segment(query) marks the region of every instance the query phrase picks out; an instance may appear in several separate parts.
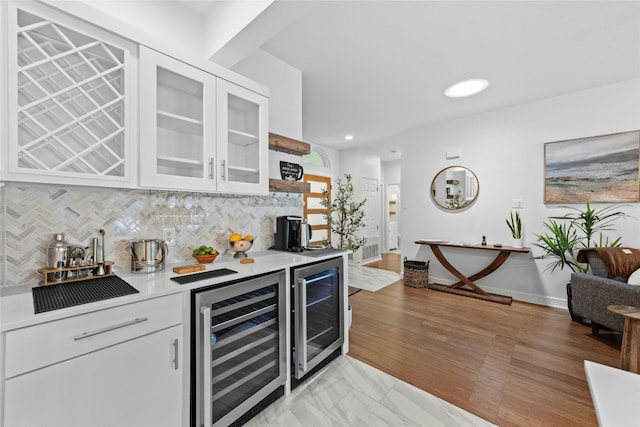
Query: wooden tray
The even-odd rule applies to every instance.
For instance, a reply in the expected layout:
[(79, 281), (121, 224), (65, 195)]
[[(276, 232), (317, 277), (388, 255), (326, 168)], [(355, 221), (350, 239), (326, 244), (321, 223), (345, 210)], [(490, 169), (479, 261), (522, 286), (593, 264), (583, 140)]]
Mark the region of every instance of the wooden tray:
[(109, 276), (113, 274), (113, 261), (105, 261), (104, 265), (105, 275), (101, 276), (92, 276), (75, 277), (71, 279), (55, 280), (50, 277), (53, 273), (74, 271), (79, 274), (82, 271), (95, 269), (99, 267), (99, 264), (95, 264), (83, 266), (56, 268), (42, 268), (37, 271), (43, 274), (44, 278), (44, 286), (81, 281), (101, 277)]
[(207, 269), (204, 265), (200, 264), (191, 264), (193, 265), (178, 266), (173, 268), (173, 272), (179, 274), (183, 274), (200, 271)]

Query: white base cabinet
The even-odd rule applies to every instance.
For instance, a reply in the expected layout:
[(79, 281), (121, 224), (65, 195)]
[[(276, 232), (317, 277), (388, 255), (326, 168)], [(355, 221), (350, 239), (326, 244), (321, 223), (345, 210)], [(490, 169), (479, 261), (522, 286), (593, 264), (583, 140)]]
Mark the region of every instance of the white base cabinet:
[(72, 426), (135, 426), (181, 426), (183, 419), (183, 335), (181, 294), (175, 294), (110, 308), (4, 332), (4, 370), (3, 415), (0, 425), (5, 427)]
[[(9, 379), (5, 383), (5, 427), (21, 426), (76, 426), (80, 427), (93, 426), (134, 426), (138, 427), (181, 426), (182, 387), (182, 376), (180, 347), (182, 343), (182, 326), (173, 327)], [(33, 350), (38, 351), (35, 344)]]

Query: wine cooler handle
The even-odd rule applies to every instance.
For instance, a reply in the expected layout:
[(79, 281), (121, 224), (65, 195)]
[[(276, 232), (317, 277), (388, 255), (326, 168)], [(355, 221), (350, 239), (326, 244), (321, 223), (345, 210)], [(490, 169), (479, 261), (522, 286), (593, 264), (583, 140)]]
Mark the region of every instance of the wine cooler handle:
[(297, 330), (296, 354), (299, 376), (300, 378), (307, 370), (307, 281), (304, 279), (299, 279), (299, 303), (297, 308), (300, 321)]
[(202, 307), (200, 311), (203, 316), (203, 356), (202, 360), (203, 376), (203, 400), (204, 404), (203, 411), (203, 416), (204, 426), (209, 427), (212, 425), (212, 394), (211, 361), (211, 311), (210, 307)]

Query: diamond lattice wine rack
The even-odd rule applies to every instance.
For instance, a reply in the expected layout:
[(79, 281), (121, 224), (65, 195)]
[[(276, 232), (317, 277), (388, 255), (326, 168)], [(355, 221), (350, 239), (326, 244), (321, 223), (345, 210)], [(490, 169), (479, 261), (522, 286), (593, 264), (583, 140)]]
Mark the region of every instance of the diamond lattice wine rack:
[(16, 30), (17, 56), (17, 107), (18, 129), (16, 154), (18, 170), (47, 171), (73, 176), (123, 177), (126, 173), (125, 162), (125, 111), (124, 60), (126, 55), (123, 49), (26, 11), (18, 9)]

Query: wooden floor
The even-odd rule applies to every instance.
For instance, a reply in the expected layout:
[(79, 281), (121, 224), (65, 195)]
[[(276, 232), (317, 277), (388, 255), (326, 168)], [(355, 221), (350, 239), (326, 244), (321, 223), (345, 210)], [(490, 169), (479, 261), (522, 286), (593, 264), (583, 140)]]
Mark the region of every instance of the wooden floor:
[[(349, 298), (353, 316), (350, 332), (350, 355), (362, 361), (501, 426), (598, 426), (582, 362), (588, 360), (619, 368), (620, 334), (603, 332), (600, 337), (592, 337), (590, 328), (571, 321), (569, 311), (514, 301), (511, 306), (430, 290), (407, 287), (400, 281), (377, 292), (360, 291)], [(367, 265), (400, 272), (400, 255), (385, 254), (382, 261)]]

